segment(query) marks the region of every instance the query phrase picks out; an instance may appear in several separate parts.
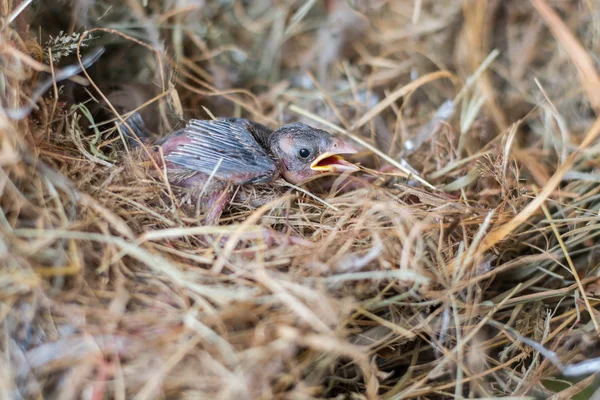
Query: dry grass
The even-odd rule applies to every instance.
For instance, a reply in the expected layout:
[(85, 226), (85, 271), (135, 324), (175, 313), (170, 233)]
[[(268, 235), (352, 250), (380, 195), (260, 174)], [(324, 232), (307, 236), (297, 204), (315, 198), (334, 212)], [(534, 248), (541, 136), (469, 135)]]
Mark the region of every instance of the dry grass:
[[(84, 0), (31, 2), (1, 1), (0, 110), (0, 399), (292, 398), (404, 399), (413, 398), (588, 398), (595, 389), (594, 377), (565, 367), (596, 357), (600, 315), (599, 256), (597, 238), (600, 232), (599, 118), (600, 7), (595, 1), (400, 0), (350, 1)], [(300, 120), (347, 136), (364, 150), (355, 160), (365, 168), (357, 176), (315, 180), (302, 189), (282, 185), (258, 187), (239, 196), (217, 226), (201, 226), (199, 216), (185, 210), (181, 193), (148, 174), (154, 167), (121, 146), (122, 116), (94, 128), (90, 111), (108, 83), (120, 80), (154, 89), (141, 96), (158, 133), (173, 129), (174, 117), (244, 116), (272, 126)], [(82, 75), (54, 85), (39, 101), (36, 90), (100, 44), (109, 50)]]

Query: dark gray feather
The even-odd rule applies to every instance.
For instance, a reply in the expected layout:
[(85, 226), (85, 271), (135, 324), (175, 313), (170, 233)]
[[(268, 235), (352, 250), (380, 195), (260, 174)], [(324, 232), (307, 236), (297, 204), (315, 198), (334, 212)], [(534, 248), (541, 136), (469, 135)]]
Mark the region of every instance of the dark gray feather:
[(174, 164), (209, 175), (214, 172), (214, 179), (229, 181), (238, 184), (261, 183), (272, 181), (277, 175), (277, 166), (267, 151), (256, 140), (246, 124), (233, 121), (221, 120), (190, 120), (182, 134), (187, 140), (166, 155), (165, 159)]
[(268, 148), (269, 142), (269, 138), (273, 131), (267, 127), (259, 123), (243, 118), (237, 118), (231, 117), (223, 120), (238, 123), (245, 125), (248, 130), (257, 141), (263, 148)]

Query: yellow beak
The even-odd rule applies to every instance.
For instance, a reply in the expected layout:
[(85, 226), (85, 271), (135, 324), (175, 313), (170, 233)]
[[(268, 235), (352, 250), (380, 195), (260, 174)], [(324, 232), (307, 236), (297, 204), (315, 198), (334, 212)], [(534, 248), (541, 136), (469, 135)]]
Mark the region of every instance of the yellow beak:
[(339, 154), (354, 154), (358, 151), (353, 146), (340, 139), (335, 139), (332, 147), (335, 151), (328, 151), (321, 154), (312, 162), (310, 168), (315, 171), (339, 173), (350, 172), (355, 172), (359, 170), (357, 166), (343, 159)]

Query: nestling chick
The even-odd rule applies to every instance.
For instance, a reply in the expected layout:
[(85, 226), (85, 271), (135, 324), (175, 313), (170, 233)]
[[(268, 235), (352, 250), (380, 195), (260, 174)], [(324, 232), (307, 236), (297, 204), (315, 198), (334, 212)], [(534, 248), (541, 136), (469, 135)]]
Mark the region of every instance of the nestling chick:
[(175, 132), (156, 142), (154, 149), (157, 161), (161, 167), (164, 159), (169, 182), (174, 185), (191, 189), (202, 195), (199, 200), (202, 209), (208, 212), (205, 218), (206, 223), (214, 224), (231, 198), (230, 185), (247, 185), (272, 182), (281, 177), (294, 184), (299, 184), (313, 177), (329, 172), (340, 173), (358, 171), (358, 167), (344, 160), (340, 154), (353, 154), (357, 152), (355, 148), (340, 138), (336, 138), (326, 132), (301, 123), (287, 124), (273, 131), (262, 125), (246, 119), (231, 118), (219, 120), (190, 120), (185, 128)]

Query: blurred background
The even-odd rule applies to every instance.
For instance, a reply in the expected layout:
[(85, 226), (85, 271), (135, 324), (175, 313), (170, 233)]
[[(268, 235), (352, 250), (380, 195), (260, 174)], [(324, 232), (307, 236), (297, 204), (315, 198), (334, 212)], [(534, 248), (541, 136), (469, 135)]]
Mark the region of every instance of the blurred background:
[[(297, 399), (596, 398), (593, 374), (565, 374), (565, 368), (597, 357), (598, 319), (599, 149), (600, 78), (600, 2), (591, 0), (121, 0), (7, 0), (0, 4), (0, 327), (0, 399), (292, 398)], [(202, 226), (170, 188), (152, 178), (143, 156), (123, 143), (122, 121), (138, 110), (146, 129), (158, 139), (193, 118), (245, 117), (273, 128), (297, 120), (344, 136), (361, 150), (352, 160), (362, 166), (360, 175), (317, 180), (301, 190), (284, 187), (256, 187), (233, 202), (218, 226)]]

